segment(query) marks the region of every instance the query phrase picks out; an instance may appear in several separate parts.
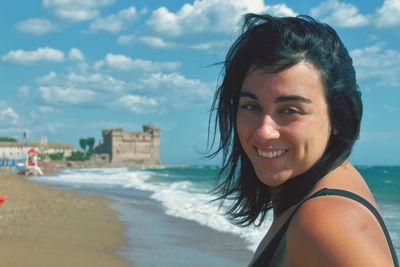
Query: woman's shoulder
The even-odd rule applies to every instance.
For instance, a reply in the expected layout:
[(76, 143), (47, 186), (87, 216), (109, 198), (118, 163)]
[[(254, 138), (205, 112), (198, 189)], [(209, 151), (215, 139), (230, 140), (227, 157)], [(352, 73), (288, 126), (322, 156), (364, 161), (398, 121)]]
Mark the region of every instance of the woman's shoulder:
[(369, 209), (360, 203), (352, 199), (335, 195), (328, 195), (310, 199), (301, 205), (294, 216), (287, 233), (288, 256), (299, 266), (391, 266), (390, 253), (385, 237), (379, 223)]

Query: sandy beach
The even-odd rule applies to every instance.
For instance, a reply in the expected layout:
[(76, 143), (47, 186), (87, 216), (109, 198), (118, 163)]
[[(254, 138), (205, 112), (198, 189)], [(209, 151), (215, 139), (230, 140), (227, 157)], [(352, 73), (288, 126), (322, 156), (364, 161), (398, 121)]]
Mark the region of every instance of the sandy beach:
[(124, 224), (118, 220), (116, 212), (110, 209), (106, 199), (83, 195), (75, 192), (66, 191), (30, 181), (24, 177), (17, 174), (0, 171), (0, 195), (8, 195), (8, 198), (0, 208), (0, 266), (14, 267), (25, 266), (39, 266), (43, 267), (50, 266), (111, 266), (115, 267), (130, 266), (128, 262), (115, 254), (116, 249), (123, 247), (126, 241), (123, 236)]

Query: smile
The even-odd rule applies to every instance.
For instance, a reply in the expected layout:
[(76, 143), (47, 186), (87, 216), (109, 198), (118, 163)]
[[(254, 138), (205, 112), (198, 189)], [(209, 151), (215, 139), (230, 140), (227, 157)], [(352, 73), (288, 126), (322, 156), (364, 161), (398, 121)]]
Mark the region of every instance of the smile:
[(266, 158), (275, 158), (281, 156), (282, 154), (286, 152), (286, 150), (280, 150), (270, 151), (266, 152), (261, 150), (262, 149), (257, 148), (257, 152), (259, 156)]

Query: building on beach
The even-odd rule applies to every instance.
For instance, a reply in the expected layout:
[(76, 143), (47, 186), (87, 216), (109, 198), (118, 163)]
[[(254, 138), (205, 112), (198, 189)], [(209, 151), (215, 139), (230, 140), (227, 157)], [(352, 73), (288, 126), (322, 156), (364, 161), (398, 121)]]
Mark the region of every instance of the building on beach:
[(160, 130), (153, 125), (149, 124), (143, 126), (143, 132), (125, 132), (122, 128), (107, 129), (103, 129), (102, 133), (103, 141), (93, 150), (97, 154), (107, 154), (110, 164), (114, 166), (126, 166), (149, 165), (156, 165), (160, 164)]
[(26, 154), (25, 151), (24, 146), (22, 143), (18, 142), (0, 142), (0, 159), (8, 159), (12, 160), (17, 159), (21, 159), (25, 158)]
[(66, 157), (70, 156), (73, 150), (74, 150), (74, 146), (70, 144), (52, 144), (37, 142), (31, 142), (26, 144), (19, 142), (0, 142), (0, 159), (17, 160), (24, 159), (26, 156), (26, 151), (33, 148), (39, 151), (43, 155), (47, 155), (55, 153), (63, 153), (65, 158)]
[(51, 143), (44, 145), (43, 153), (46, 154), (63, 153), (64, 157), (65, 158), (71, 156), (72, 152), (76, 150), (75, 149), (73, 145), (69, 144), (54, 143)]

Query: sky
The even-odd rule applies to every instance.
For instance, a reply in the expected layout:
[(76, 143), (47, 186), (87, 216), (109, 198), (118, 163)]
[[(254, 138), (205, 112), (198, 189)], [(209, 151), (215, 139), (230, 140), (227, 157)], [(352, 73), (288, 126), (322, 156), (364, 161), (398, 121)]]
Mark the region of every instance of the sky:
[(230, 0), (161, 1), (109, 0), (9, 0), (0, 2), (0, 136), (8, 136), (22, 140), (23, 132), (28, 132), (29, 141), (37, 141), (45, 138), (51, 143), (69, 143), (79, 148), (79, 138), (94, 137), (99, 143), (103, 128), (122, 128), (127, 131), (142, 131), (142, 124), (152, 123), (161, 129), (161, 162), (167, 164), (218, 164), (219, 159), (204, 159), (202, 152), (206, 151), (209, 113), (213, 97), (220, 74), (222, 62), (229, 47), (238, 34), (243, 13), (266, 13), (278, 16), (310, 15), (320, 21), (328, 23), (336, 29), (353, 58), (364, 105), (364, 113), (360, 137), (351, 156), (351, 162), (360, 165), (400, 165), (400, 160), (395, 151), (400, 151), (400, 108), (398, 102), (400, 98), (400, 0), (296, 1)]

